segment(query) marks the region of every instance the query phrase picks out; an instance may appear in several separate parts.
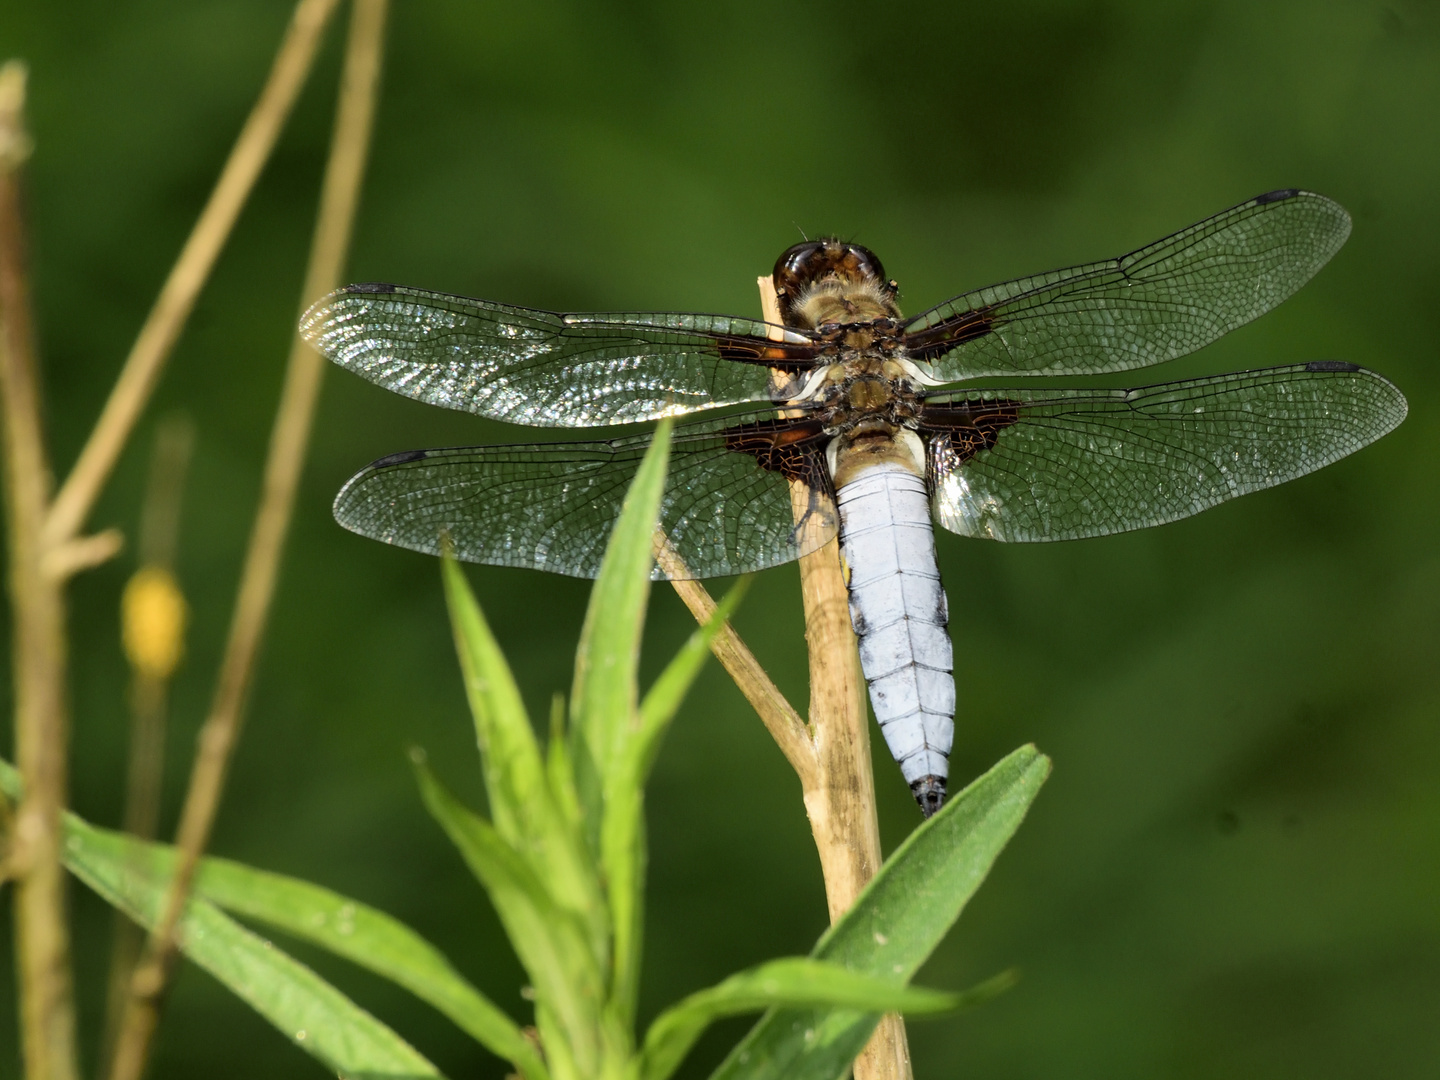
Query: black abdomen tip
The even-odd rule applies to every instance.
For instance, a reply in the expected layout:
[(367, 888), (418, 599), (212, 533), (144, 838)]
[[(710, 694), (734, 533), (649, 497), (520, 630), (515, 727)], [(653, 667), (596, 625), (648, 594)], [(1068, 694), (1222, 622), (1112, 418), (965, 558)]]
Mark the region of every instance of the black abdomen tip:
[(919, 779), (911, 784), (912, 792), (924, 815), (927, 819), (940, 809), (946, 799), (946, 778), (931, 775)]

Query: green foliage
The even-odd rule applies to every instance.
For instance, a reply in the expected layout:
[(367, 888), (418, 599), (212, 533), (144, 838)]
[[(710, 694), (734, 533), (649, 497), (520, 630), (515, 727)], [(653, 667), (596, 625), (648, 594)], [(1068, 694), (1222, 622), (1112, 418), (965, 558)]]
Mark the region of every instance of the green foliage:
[[(1312, 477), (1169, 527), (1078, 544), (1007, 546), (936, 535), (961, 673), (954, 788), (1031, 739), (1065, 766), (920, 980), (949, 988), (1020, 962), (1027, 979), (1000, 1009), (914, 1028), (910, 1045), (920, 1074), (1085, 1078), (1146, 1076), (1433, 1080), (1440, 1055), (1436, 896), (1440, 891), (1440, 452), (1436, 279), (1440, 277), (1440, 5), (1432, 3), (920, 3), (857, 22), (799, 5), (439, 4), (394, 5), (379, 117), (348, 279), (392, 281), (558, 310), (758, 313), (754, 281), (804, 229), (866, 242), (900, 283), (907, 316), (969, 288), (1125, 251), (1250, 194), (1293, 183), (1331, 194), (1355, 214), (1354, 237), (1317, 279), (1273, 313), (1154, 376), (1163, 379), (1322, 358), (1354, 360), (1394, 378), (1416, 407), (1394, 436)], [(434, 565), (337, 529), (327, 506), (337, 486), (367, 460), (408, 448), (555, 438), (417, 404), (329, 371), (245, 737), (223, 808), (216, 850), (340, 886), (426, 930), (496, 1002), (528, 1024), (498, 921), (484, 917), (444, 934), (422, 915), (481, 903), (468, 873), (437, 874), (450, 856), (394, 752), (410, 741), (463, 771), (468, 738)], [(32, 292), (55, 469), (72, 463), (267, 71), (292, 4), (151, 0), (133, 4), (7, 3), (0, 10), (2, 55), (26, 58), (32, 71)], [(183, 407), (200, 432), (177, 558), (194, 625), (174, 688), (166, 808), (178, 804), (195, 728), (208, 706), (252, 515), (331, 130), (340, 34), (335, 34), (160, 383), (152, 417)], [(807, 954), (821, 927), (819, 877), (793, 782), (739, 697), (711, 667), (687, 699), (646, 795), (650, 849), (642, 1012), (770, 955)], [(116, 825), (124, 794), (124, 669), (117, 658), (115, 605), (131, 563), (125, 554), (70, 589), (75, 807), (97, 824)], [(545, 741), (550, 691), (568, 687), (589, 585), (550, 575), (482, 569), (470, 575)], [(306, 1075), (279, 1039), (232, 1037), (245, 1009), (200, 976), (177, 983), (154, 1078)], [(778, 683), (803, 704), (807, 662), (793, 566), (758, 574), (738, 626)], [(87, 896), (75, 904), (77, 1008), (92, 1036), (103, 1007), (110, 916)], [(135, 532), (154, 427), (145, 419), (90, 524)], [(469, 1037), (400, 998), (382, 1016), (441, 1065), (473, 1059)], [(919, 822), (908, 789), (877, 740), (875, 770), (886, 854)], [(647, 619), (645, 672), (656, 671), (694, 626), (659, 585)], [(16, 986), (0, 977), (0, 1075), (14, 1075)], [(793, 146), (799, 127), (826, 143), (823, 165)], [(15, 970), (13, 933), (0, 934), (0, 972)], [(876, 48), (881, 25), (905, 47)]]
[[(456, 1003), (458, 1012), (480, 1013), (491, 1025), (504, 1017), (459, 978), (424, 940), (378, 913), (308, 885), (217, 860), (205, 860), (178, 930), (183, 952), (274, 1025), (295, 1044), (344, 1077), (438, 1078), (436, 1068), (401, 1038), (312, 971), (228, 917), (219, 907), (227, 897), (264, 922), (278, 914), (277, 925), (359, 960), (373, 947), (380, 963), (367, 965), (383, 974), (407, 970), (409, 988), (427, 984)], [(174, 861), (173, 850), (89, 825), (71, 813), (65, 819), (65, 860), (68, 868), (99, 895), (148, 930), (157, 921)], [(12, 798), (20, 795), (18, 773), (7, 763), (0, 762), (0, 785)], [(335, 913), (334, 935), (324, 933), (316, 914)], [(217, 897), (210, 892), (218, 875), (222, 883)], [(290, 899), (297, 900), (292, 912), (283, 911)]]
[[(638, 1072), (639, 1080), (660, 1080), (669, 1075), (710, 1023), (723, 1017), (756, 1011), (773, 1006), (808, 1007), (825, 1010), (858, 1010), (869, 1013), (895, 1011), (920, 1015), (953, 1012), (977, 1000), (972, 993), (952, 993), (907, 987), (823, 961), (809, 958), (783, 958), (737, 974), (710, 988), (697, 992), (659, 1015), (648, 1029)], [(801, 1063), (802, 1071), (795, 1075), (816, 1075), (817, 1061)]]
[[(919, 828), (893, 853), (844, 917), (823, 936), (812, 954), (815, 958), (898, 984), (906, 983), (947, 933), (1020, 823), (1049, 772), (1049, 761), (1031, 746), (1019, 748), (947, 802), (937, 814)], [(879, 1018), (835, 1009), (786, 1009), (768, 1014), (715, 1072), (715, 1080), (839, 1076), (864, 1045)]]
[[(842, 1075), (884, 1011), (936, 1015), (978, 1003), (1011, 984), (1007, 974), (962, 994), (912, 988), (908, 981), (949, 929), (1022, 819), (1048, 771), (1048, 761), (1029, 746), (1012, 754), (958, 795), (898, 849), (847, 915), (820, 939), (811, 957), (781, 958), (732, 976), (660, 1013), (638, 1044), (634, 1034), (645, 877), (644, 786), (666, 730), (744, 588), (734, 589), (640, 698), (637, 669), (655, 526), (665, 482), (670, 427), (663, 423), (629, 493), (592, 596), (576, 664), (568, 737), (560, 701), (552, 714), (548, 750), (541, 749), (510, 669), (459, 567), (444, 558), (443, 580), (489, 799), (489, 819), (460, 804), (414, 754), (422, 799), (484, 888), (526, 972), (534, 994), (536, 1040), (465, 980), (435, 947), (390, 916), (317, 886), (217, 859), (204, 859), (182, 926), (183, 951), (325, 1065), (348, 1077), (435, 1077), (437, 1070), (400, 1037), (310, 970), (232, 920), (228, 911), (322, 947), (409, 989), (531, 1080), (667, 1080), (711, 1022), (735, 1014), (771, 1010), (717, 1071), (716, 1078), (824, 1080)], [(144, 926), (153, 924), (173, 869), (173, 850), (93, 827), (72, 816), (67, 819), (67, 863), (79, 878)], [(7, 765), (0, 781), (13, 795), (18, 781)]]

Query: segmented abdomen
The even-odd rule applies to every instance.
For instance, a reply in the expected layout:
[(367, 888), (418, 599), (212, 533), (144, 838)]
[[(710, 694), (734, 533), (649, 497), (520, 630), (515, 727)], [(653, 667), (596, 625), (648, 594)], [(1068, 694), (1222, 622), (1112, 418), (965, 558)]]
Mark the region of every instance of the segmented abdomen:
[(921, 789), (934, 790), (942, 799), (953, 737), (955, 700), (952, 646), (947, 630), (948, 610), (937, 566), (928, 497), (923, 479), (897, 462), (876, 462), (838, 491), (842, 548), (849, 572), (850, 609), (874, 711), (891, 751), (928, 814), (939, 804), (928, 805)]

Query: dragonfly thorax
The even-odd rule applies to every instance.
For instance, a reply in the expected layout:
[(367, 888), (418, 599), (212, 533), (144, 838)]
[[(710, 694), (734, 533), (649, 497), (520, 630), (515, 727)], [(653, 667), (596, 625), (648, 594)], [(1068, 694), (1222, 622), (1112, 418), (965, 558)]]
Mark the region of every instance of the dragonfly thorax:
[(914, 365), (905, 360), (874, 350), (862, 351), (841, 349), (843, 358), (826, 366), (812, 379), (799, 399), (809, 402), (828, 434), (837, 435), (867, 425), (883, 424), (893, 429), (913, 425), (921, 404)]

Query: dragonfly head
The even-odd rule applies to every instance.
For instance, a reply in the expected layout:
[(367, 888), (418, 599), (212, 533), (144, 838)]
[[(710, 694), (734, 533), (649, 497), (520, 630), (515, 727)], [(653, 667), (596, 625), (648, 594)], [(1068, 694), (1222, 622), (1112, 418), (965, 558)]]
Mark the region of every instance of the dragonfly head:
[(785, 325), (811, 330), (827, 323), (850, 324), (885, 317), (896, 318), (899, 313), (895, 303), (898, 284), (887, 279), (879, 259), (865, 247), (832, 239), (821, 239), (797, 244), (786, 250), (777, 261), (772, 275)]

